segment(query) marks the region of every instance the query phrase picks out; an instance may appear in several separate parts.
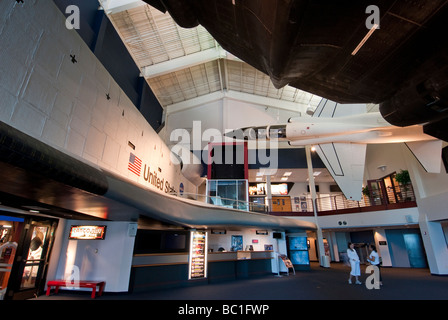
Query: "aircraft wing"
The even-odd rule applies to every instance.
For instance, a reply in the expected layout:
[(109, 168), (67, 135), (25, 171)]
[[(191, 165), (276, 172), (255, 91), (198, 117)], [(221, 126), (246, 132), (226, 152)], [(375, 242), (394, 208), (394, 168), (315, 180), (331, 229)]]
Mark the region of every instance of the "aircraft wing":
[(442, 140), (433, 140), (429, 141), (420, 141), (406, 142), (405, 144), (409, 149), (425, 170), (430, 173), (440, 173), (441, 169), (441, 162), (442, 158), (441, 156), (442, 144)]
[(332, 118), (347, 116), (352, 115), (365, 113), (367, 112), (367, 108), (366, 104), (340, 104), (330, 100), (323, 98), (319, 104), (314, 112), (313, 117), (317, 117)]
[(342, 143), (328, 143), (326, 144), (320, 144), (316, 146), (316, 151), (327, 168), (343, 192), (347, 199), (352, 200), (360, 201), (362, 197), (362, 188), (364, 172), (366, 151), (366, 144)]

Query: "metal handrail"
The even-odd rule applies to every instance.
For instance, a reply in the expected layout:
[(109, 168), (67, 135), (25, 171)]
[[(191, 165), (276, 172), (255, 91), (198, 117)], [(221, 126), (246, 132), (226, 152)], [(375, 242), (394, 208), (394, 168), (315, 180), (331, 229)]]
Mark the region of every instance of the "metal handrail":
[[(259, 204), (248, 201), (238, 200), (237, 199), (225, 198), (218, 196), (211, 196), (204, 194), (187, 193), (183, 192), (180, 196), (182, 197), (187, 196), (191, 199), (194, 200), (226, 208), (230, 208), (245, 211), (257, 213), (262, 213), (269, 214), (268, 206), (263, 204)], [(176, 196), (180, 195), (174, 192), (169, 194)]]
[[(391, 197), (385, 198), (381, 195), (376, 197), (372, 197), (364, 196), (361, 201), (349, 200), (342, 194), (327, 196), (318, 196), (314, 204), (309, 194), (302, 202), (306, 201), (307, 204), (305, 213), (313, 213), (313, 206), (316, 205), (317, 212), (322, 212), (335, 211), (347, 209), (358, 209), (379, 206), (387, 206), (391, 204), (415, 202), (415, 197), (412, 187), (408, 190), (402, 190), (399, 195), (398, 199)], [(272, 199), (270, 199), (270, 205), (254, 203), (253, 202), (215, 196), (211, 196), (204, 194), (187, 193), (183, 192), (180, 196), (189, 198), (198, 201), (214, 205), (221, 207), (257, 213), (270, 214), (270, 208), (272, 208)], [(179, 193), (169, 193), (172, 195), (179, 196)]]
[(320, 197), (316, 199), (317, 212), (321, 212), (339, 210), (356, 208), (360, 208), (380, 206), (387, 206), (393, 204), (406, 203), (411, 202), (415, 202), (415, 196), (412, 188), (409, 190), (402, 190), (398, 199), (389, 195), (385, 198), (383, 195), (375, 196), (363, 196), (361, 201), (348, 200), (343, 194), (324, 197)]

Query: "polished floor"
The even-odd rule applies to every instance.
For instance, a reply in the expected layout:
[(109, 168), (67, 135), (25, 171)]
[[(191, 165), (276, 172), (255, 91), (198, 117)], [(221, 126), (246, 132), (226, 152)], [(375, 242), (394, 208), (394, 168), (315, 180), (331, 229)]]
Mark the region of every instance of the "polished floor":
[[(341, 264), (333, 263), (330, 268), (323, 268), (313, 263), (310, 271), (297, 271), (295, 275), (291, 274), (278, 277), (273, 275), (252, 279), (232, 281), (212, 284), (161, 290), (137, 294), (110, 294), (106, 293), (101, 297), (97, 297), (95, 301), (106, 300), (174, 300), (178, 301), (223, 300), (241, 301), (258, 300), (343, 300), (448, 300), (448, 276), (441, 276), (431, 275), (429, 269), (393, 268), (382, 268), (383, 285), (378, 289), (368, 289), (364, 283), (369, 275), (365, 274), (365, 266), (360, 267), (363, 274), (360, 278), (363, 284), (348, 284), (349, 268)], [(57, 295), (53, 294), (48, 297), (44, 295), (35, 300), (90, 300), (90, 292), (78, 292), (62, 291)]]

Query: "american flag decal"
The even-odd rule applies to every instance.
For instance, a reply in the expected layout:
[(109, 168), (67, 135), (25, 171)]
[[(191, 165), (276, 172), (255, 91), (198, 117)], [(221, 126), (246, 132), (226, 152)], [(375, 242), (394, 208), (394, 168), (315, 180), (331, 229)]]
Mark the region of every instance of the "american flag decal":
[(132, 153), (130, 153), (130, 157), (128, 166), (128, 170), (140, 177), (141, 171), (142, 161)]

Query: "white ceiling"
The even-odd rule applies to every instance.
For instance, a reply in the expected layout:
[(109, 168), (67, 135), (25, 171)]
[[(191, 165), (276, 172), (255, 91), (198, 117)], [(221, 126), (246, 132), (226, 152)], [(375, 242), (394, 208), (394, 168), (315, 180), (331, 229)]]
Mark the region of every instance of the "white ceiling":
[[(258, 178), (262, 180), (258, 182), (266, 182), (265, 174), (271, 175), (271, 182), (308, 182), (308, 169), (278, 169), (274, 172), (264, 172), (263, 169), (259, 170), (253, 169), (249, 169), (249, 182), (256, 182)], [(313, 169), (315, 183), (335, 183), (331, 175), (327, 169), (323, 168)], [(287, 175), (288, 179), (283, 181), (282, 178), (286, 177), (285, 174)]]
[[(190, 29), (185, 29), (178, 26), (169, 14), (165, 14), (139, 0), (100, 0), (101, 5), (128, 49), (149, 85), (167, 114), (200, 106), (216, 100), (227, 98), (289, 111), (304, 113), (310, 108), (316, 108), (322, 97), (288, 86), (278, 89), (274, 87), (269, 77), (224, 50), (202, 26)], [(308, 177), (308, 169), (279, 169), (271, 178), (272, 182), (281, 182), (285, 172), (291, 172), (288, 182), (306, 181)], [(334, 182), (327, 169), (318, 169), (323, 172), (316, 178), (316, 182)], [(258, 170), (249, 170), (249, 181), (256, 181)]]
[(190, 29), (185, 29), (178, 26), (168, 13), (163, 13), (141, 1), (131, 0), (100, 0), (106, 12), (157, 98), (168, 114), (171, 108), (179, 109), (179, 105), (188, 105), (190, 109), (193, 104), (200, 105), (219, 98), (230, 97), (234, 99), (242, 99), (255, 101), (259, 104), (300, 112), (304, 112), (308, 107), (315, 108), (320, 101), (320, 97), (308, 93), (289, 86), (279, 89), (275, 88), (267, 75), (262, 73), (221, 48), (211, 35), (201, 26)]

